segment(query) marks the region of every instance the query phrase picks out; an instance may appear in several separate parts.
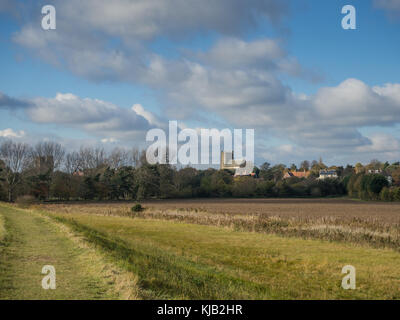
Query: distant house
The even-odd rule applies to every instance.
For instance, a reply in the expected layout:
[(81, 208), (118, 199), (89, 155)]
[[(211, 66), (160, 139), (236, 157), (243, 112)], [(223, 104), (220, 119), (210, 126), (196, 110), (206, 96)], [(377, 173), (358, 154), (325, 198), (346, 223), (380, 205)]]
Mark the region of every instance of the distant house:
[(380, 169), (368, 169), (367, 173), (368, 172), (370, 174), (381, 174), (382, 172), (382, 170)]
[(393, 178), (390, 172), (386, 170), (380, 170), (380, 173), (379, 174), (383, 175), (387, 180), (390, 186), (393, 184)]
[(292, 177), (303, 178), (308, 178), (311, 172), (309, 171), (293, 171), (289, 170), (284, 174), (283, 178), (286, 179), (288, 179)]
[(328, 179), (334, 179), (338, 178), (338, 175), (336, 170), (320, 170), (319, 174), (319, 178), (317, 178), (321, 180)]
[(80, 177), (84, 176), (84, 172), (82, 171), (75, 171), (73, 174), (73, 176), (80, 176)]
[(255, 173), (253, 173), (253, 167), (249, 166), (250, 167), (240, 167), (236, 169), (235, 170), (234, 176), (236, 177), (241, 176), (255, 176)]
[(235, 177), (242, 176), (254, 176), (255, 174), (253, 173), (254, 165), (252, 162), (248, 162), (244, 159), (240, 159), (238, 160), (234, 158), (234, 153), (232, 152), (223, 152), (222, 150), (221, 154), (220, 165), (220, 170), (227, 170), (234, 171), (234, 175)]
[(368, 171), (367, 169), (367, 174), (379, 174), (384, 176), (387, 180), (390, 186), (391, 185), (393, 184), (393, 179), (391, 175), (388, 171), (379, 169), (369, 169)]

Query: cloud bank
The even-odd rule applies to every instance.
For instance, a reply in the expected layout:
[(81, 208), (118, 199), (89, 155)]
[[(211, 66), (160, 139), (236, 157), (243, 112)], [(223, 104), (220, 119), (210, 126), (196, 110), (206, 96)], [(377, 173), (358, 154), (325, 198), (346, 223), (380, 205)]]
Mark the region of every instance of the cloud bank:
[[(57, 94), (53, 99), (38, 97), (28, 103), (0, 94), (0, 107), (21, 108), (32, 122), (46, 124), (57, 124), (82, 130), (95, 136), (107, 143), (130, 139), (140, 139), (148, 128), (166, 125), (166, 119), (188, 122), (202, 121), (197, 125), (207, 127), (206, 120), (217, 116), (228, 126), (243, 128), (255, 128), (260, 142), (272, 135), (283, 143), (276, 147), (265, 146), (259, 153), (280, 155), (284, 158), (292, 154), (298, 158), (321, 154), (333, 155), (340, 153), (350, 156), (354, 153), (400, 157), (399, 141), (395, 136), (379, 133), (364, 135), (362, 129), (396, 127), (400, 122), (400, 84), (390, 83), (370, 86), (360, 79), (346, 79), (331, 87), (323, 86), (312, 95), (296, 92), (281, 79), (291, 77), (315, 83), (323, 80), (321, 74), (302, 65), (285, 48), (285, 42), (280, 39), (263, 36), (249, 39), (245, 33), (264, 22), (279, 30), (290, 11), (289, 1), (268, 0), (260, 1), (223, 0), (219, 1), (177, 0), (118, 0), (114, 1), (98, 0), (53, 1), (57, 9), (57, 30), (50, 32), (43, 31), (37, 21), (27, 20), (13, 36), (13, 41), (46, 62), (67, 70), (83, 78), (98, 82), (103, 81), (126, 82), (151, 88), (159, 100), (163, 114), (156, 115), (137, 103), (128, 110), (104, 101), (79, 97), (69, 93)], [(213, 40), (205, 49), (197, 50), (180, 46), (188, 39), (211, 36)], [(376, 6), (389, 12), (400, 12), (399, 0), (374, 0)], [(159, 53), (151, 46), (161, 40), (172, 43), (175, 55)], [(41, 2), (36, 0), (35, 5), (39, 6)]]

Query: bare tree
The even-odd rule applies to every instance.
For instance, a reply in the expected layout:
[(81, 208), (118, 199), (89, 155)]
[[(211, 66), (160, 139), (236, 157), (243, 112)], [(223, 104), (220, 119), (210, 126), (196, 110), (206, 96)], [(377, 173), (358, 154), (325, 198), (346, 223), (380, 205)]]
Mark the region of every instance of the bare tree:
[(79, 152), (80, 164), (82, 168), (82, 170), (90, 169), (94, 169), (102, 166), (106, 164), (107, 158), (106, 152), (105, 152), (103, 148), (81, 147), (80, 151)]
[(81, 158), (79, 153), (74, 151), (75, 152), (69, 153), (67, 154), (65, 158), (65, 164), (64, 164), (66, 172), (70, 174), (74, 174), (76, 172), (81, 171), (83, 167), (82, 164)]
[(0, 159), (4, 162), (5, 168), (5, 175), (4, 179), (6, 183), (8, 191), (8, 199), (10, 202), (13, 201), (15, 188), (21, 180), (21, 175), (22, 173), (29, 163), (30, 156), (31, 152), (30, 148), (27, 144), (23, 143), (19, 143), (11, 141), (6, 141), (1, 144), (0, 149)]
[(136, 168), (137, 167), (139, 166), (140, 160), (140, 154), (138, 149), (137, 148), (133, 148), (131, 152), (131, 154), (130, 165)]
[(369, 164), (368, 167), (375, 170), (382, 169), (383, 165), (380, 161), (376, 159), (372, 159)]
[(305, 160), (301, 162), (300, 167), (302, 169), (306, 171), (308, 171), (310, 168), (310, 162), (307, 160)]
[(318, 161), (314, 160), (312, 160), (311, 165), (311, 167), (312, 169), (317, 168), (318, 164)]
[(107, 161), (107, 155), (103, 147), (97, 147), (93, 149), (93, 155), (92, 160), (93, 158), (93, 166), (94, 168), (98, 168), (105, 165)]
[(124, 149), (120, 148), (115, 148), (111, 153), (109, 157), (108, 158), (108, 164), (109, 164), (111, 168), (116, 169), (126, 166), (128, 166), (130, 162), (130, 156), (129, 152)]
[(147, 158), (146, 155), (146, 150), (141, 150), (139, 154), (139, 167), (143, 166), (147, 164), (148, 164)]

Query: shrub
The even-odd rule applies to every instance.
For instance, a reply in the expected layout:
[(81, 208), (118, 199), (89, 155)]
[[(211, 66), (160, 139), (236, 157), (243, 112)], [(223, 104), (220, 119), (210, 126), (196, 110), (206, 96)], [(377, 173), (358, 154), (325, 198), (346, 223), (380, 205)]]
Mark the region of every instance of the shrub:
[(291, 186), (295, 195), (298, 196), (307, 196), (308, 194), (308, 189), (306, 185), (304, 183), (300, 182), (298, 183), (296, 183)]
[(375, 194), (379, 194), (384, 187), (388, 187), (388, 185), (389, 185), (387, 180), (384, 176), (380, 175), (371, 175), (371, 176), (368, 187), (368, 191), (369, 191)]
[(392, 197), (394, 201), (400, 201), (400, 187), (395, 187), (397, 188), (393, 188), (392, 193)]
[(256, 179), (256, 195), (261, 196), (275, 196), (274, 189), (275, 184), (273, 181), (269, 181), (259, 180)]
[(257, 186), (256, 183), (255, 179), (251, 177), (238, 177), (234, 182), (232, 188), (232, 192), (233, 196), (238, 197), (251, 197), (255, 195)]
[(393, 195), (390, 189), (386, 187), (384, 187), (381, 192), (380, 195), (380, 199), (384, 201), (392, 201)]
[(385, 197), (386, 199), (390, 199), (391, 190), (385, 190), (382, 195), (381, 193), (383, 189), (389, 187), (388, 181), (383, 175), (375, 174), (358, 174), (352, 176), (347, 183), (347, 187), (348, 193), (350, 197), (357, 197), (364, 200), (373, 200), (384, 199), (381, 197)]
[(0, 201), (7, 201), (7, 195), (6, 191), (2, 186), (0, 183)]
[(37, 202), (36, 198), (34, 196), (28, 195), (22, 195), (24, 196), (19, 196), (15, 201), (18, 206), (22, 208), (28, 208), (32, 205), (36, 204)]
[(140, 212), (144, 210), (144, 209), (141, 204), (138, 203), (134, 205), (131, 209), (132, 212)]
[(310, 192), (311, 196), (316, 197), (320, 197), (322, 195), (321, 191), (319, 187), (312, 187)]

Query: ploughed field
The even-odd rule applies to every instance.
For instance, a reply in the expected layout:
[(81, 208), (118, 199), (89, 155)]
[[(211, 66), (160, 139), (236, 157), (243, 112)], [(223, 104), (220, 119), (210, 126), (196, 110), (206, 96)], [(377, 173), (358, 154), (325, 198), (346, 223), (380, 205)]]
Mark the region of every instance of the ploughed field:
[[(230, 214), (253, 215), (258, 214), (264, 216), (278, 216), (284, 218), (315, 219), (325, 217), (343, 219), (349, 219), (378, 220), (382, 222), (395, 223), (400, 223), (400, 202), (380, 202), (351, 200), (338, 198), (328, 199), (296, 199), (273, 198), (269, 199), (207, 199), (185, 200), (161, 200), (145, 201), (141, 202), (147, 209), (169, 210), (205, 211), (209, 213)], [(83, 211), (96, 213), (98, 210), (102, 213), (108, 210), (112, 213), (130, 209), (133, 204), (117, 202), (101, 203), (86, 203), (83, 207)], [(78, 210), (82, 209), (82, 202), (65, 204), (47, 205), (45, 207), (50, 209), (63, 210), (69, 211), (73, 208)]]
[[(82, 240), (109, 265), (130, 279), (132, 284), (124, 287), (122, 295), (117, 286), (104, 281), (100, 274), (95, 292), (87, 289), (89, 299), (132, 296), (139, 299), (355, 299), (400, 299), (400, 204), (364, 202), (339, 199), (202, 199), (195, 200), (142, 201), (143, 211), (134, 212), (130, 209), (135, 203), (77, 203), (40, 205), (29, 209), (0, 206), (0, 233), (11, 245), (9, 225), (18, 225), (19, 214), (27, 220), (29, 216), (48, 220), (67, 229), (69, 233)], [(344, 290), (341, 285), (343, 277), (342, 268), (347, 265), (356, 267), (356, 290)], [(21, 283), (16, 291), (11, 289), (2, 295), (13, 297), (24, 291)], [(81, 283), (75, 279), (70, 279), (68, 298), (73, 293), (74, 283)], [(60, 271), (56, 276), (66, 282), (71, 275)], [(81, 258), (77, 263), (81, 269), (85, 259)], [(85, 291), (77, 287), (80, 298)], [(7, 283), (13, 280), (9, 271)], [(52, 224), (47, 223), (45, 228), (51, 228)], [(79, 277), (79, 268), (74, 276)], [(59, 256), (63, 249), (58, 248)]]

